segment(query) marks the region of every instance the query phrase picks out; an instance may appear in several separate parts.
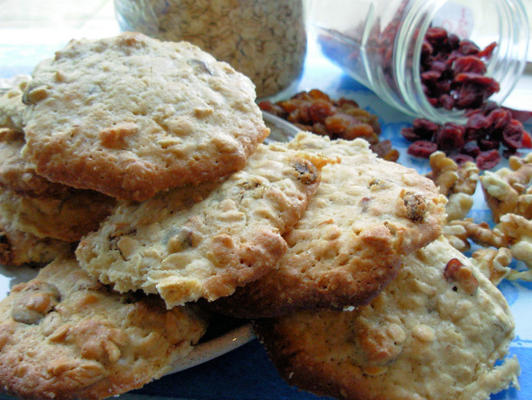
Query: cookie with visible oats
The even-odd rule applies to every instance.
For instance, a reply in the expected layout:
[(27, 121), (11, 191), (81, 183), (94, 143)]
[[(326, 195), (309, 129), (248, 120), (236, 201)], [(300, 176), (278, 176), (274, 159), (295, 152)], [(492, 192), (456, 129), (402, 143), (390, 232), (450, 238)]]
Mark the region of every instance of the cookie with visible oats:
[(516, 387), (519, 368), (516, 358), (508, 359), (500, 366), (494, 363), (506, 355), (514, 333), (514, 323), (508, 304), (498, 289), (465, 256), (450, 245), (446, 239), (441, 238), (407, 257), (396, 279), (368, 305), (349, 311), (305, 311), (277, 319), (257, 321), (256, 328), (281, 374), (291, 384), (316, 393), (351, 400), (449, 400), (487, 400), (491, 394), (500, 391), (512, 384)]
[(123, 33), (115, 37), (96, 40), (73, 40), (52, 59), (41, 62), (34, 70), (31, 82), (26, 89), (23, 98), (28, 107), (24, 115), (26, 145), (22, 153), (36, 165), (37, 173), (53, 181), (83, 189), (92, 189), (117, 198), (139, 201), (148, 199), (158, 192), (171, 188), (215, 180), (243, 168), (248, 157), (269, 133), (255, 100), (254, 85), (246, 76), (187, 42), (162, 42), (137, 33)]
[(282, 236), (300, 219), (319, 182), (321, 164), (328, 161), (322, 157), (288, 149), (285, 144), (259, 145), (255, 154), (251, 156), (245, 168), (234, 174), (222, 183), (208, 183), (195, 187), (185, 187), (162, 193), (142, 203), (122, 202), (108, 219), (102, 223), (99, 230), (84, 237), (75, 251), (81, 266), (102, 282), (112, 284), (119, 291), (142, 289), (147, 293), (158, 293), (170, 307), (204, 298), (211, 301), (234, 292), (235, 288), (257, 279), (273, 269), (286, 250), (286, 243)]
[(30, 80), (29, 76), (20, 75), (10, 81), (11, 86), (3, 92), (0, 92), (0, 127), (10, 128), (21, 132), (23, 128), (23, 113), (26, 107), (22, 100), (23, 93), (27, 85)]
[(76, 242), (85, 234), (98, 229), (100, 222), (111, 213), (115, 206), (116, 200), (97, 192), (84, 190), (70, 191), (62, 195), (35, 197), (20, 195), (7, 189), (0, 189), (0, 213), (5, 219), (10, 221), (11, 226), (15, 230), (31, 234), (39, 238), (50, 238), (70, 242)]
[(293, 149), (309, 151), (332, 158), (338, 158), (339, 163), (326, 165), (323, 169), (321, 183), (302, 219), (285, 237), (289, 248), (278, 264), (278, 268), (259, 280), (239, 289), (230, 297), (220, 299), (214, 305), (218, 311), (238, 317), (253, 318), (277, 316), (294, 310), (321, 307), (336, 308), (367, 303), (395, 276), (402, 256), (422, 247), (439, 236), (445, 216), (445, 199), (439, 193), (433, 182), (413, 170), (379, 158), (369, 150), (367, 142), (363, 140), (346, 141), (340, 140), (334, 141), (312, 134), (300, 134), (288, 146)]
[(9, 296), (0, 303), (0, 385), (4, 391), (22, 398), (56, 399), (97, 399), (109, 397), (138, 388), (169, 371), (173, 362), (187, 355), (206, 330), (206, 323), (188, 308), (182, 307), (166, 310), (160, 298), (115, 293), (88, 276), (77, 264), (74, 257), (58, 259), (41, 270), (36, 278), (13, 287)]
[(31, 264), (44, 265), (54, 260), (55, 258), (72, 250), (71, 243), (48, 238), (42, 239), (31, 234), (22, 232), (13, 228), (10, 222), (3, 217), (0, 212), (0, 265), (18, 266), (25, 264)]
[(0, 185), (9, 190), (17, 193), (34, 197), (45, 196), (53, 196), (67, 193), (73, 189), (64, 185), (51, 182), (45, 178), (36, 174), (34, 165), (22, 157), (21, 151), (25, 143), (23, 132), (12, 128), (0, 127)]

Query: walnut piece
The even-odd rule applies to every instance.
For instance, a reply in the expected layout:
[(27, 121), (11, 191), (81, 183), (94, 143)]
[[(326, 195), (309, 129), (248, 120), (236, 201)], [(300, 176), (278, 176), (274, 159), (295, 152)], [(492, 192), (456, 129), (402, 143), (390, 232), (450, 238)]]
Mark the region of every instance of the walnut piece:
[(479, 170), (475, 163), (470, 162), (466, 162), (458, 166), (455, 161), (448, 157), (441, 151), (436, 151), (430, 157), (430, 164), (432, 171), (426, 176), (434, 181), (442, 194), (448, 197), (448, 202), (446, 208), (448, 216), (448, 221), (465, 218), (473, 204), (473, 200), (472, 196), (476, 189), (477, 183), (479, 179)]
[(525, 158), (519, 158), (515, 156), (510, 157), (509, 164), (509, 168), (502, 168), (494, 172), (486, 171), (480, 178), (486, 201), (492, 212), (494, 221), (498, 222), (504, 214), (511, 213), (520, 215), (528, 219), (532, 219), (532, 153), (529, 153)]

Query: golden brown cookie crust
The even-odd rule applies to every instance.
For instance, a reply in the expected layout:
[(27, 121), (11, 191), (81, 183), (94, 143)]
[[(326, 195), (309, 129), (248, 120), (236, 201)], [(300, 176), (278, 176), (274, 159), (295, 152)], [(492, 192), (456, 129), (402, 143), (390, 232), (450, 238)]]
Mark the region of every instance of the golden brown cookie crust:
[(301, 220), (285, 237), (289, 248), (278, 264), (278, 268), (259, 280), (239, 289), (230, 297), (220, 299), (213, 305), (221, 312), (239, 317), (258, 318), (277, 316), (299, 309), (310, 309), (319, 307), (336, 308), (367, 303), (395, 276), (402, 256), (422, 247), (439, 236), (445, 216), (445, 200), (431, 181), (412, 170), (397, 164), (379, 159), (370, 151), (366, 142), (360, 139), (353, 141), (334, 141), (304, 132), (288, 145), (294, 149), (309, 151), (340, 159), (338, 163), (328, 165), (323, 168), (320, 186)]
[(25, 89), (30, 80), (30, 77), (26, 75), (20, 75), (13, 78), (11, 84), (10, 88), (0, 95), (0, 127), (4, 127), (20, 131), (23, 129), (23, 114), (26, 107), (22, 100), (22, 96)]
[(262, 144), (248, 161), (246, 167), (223, 182), (176, 189), (158, 195), (142, 203), (123, 202), (101, 226), (99, 230), (82, 239), (76, 251), (80, 266), (103, 282), (111, 284), (119, 291), (143, 289), (146, 293), (159, 293), (169, 307), (204, 298), (210, 301), (232, 294), (236, 288), (259, 278), (272, 269), (286, 250), (286, 243), (282, 237), (301, 217), (309, 201), (319, 184), (322, 157), (287, 149), (286, 145), (274, 144), (266, 146)]
[(44, 61), (35, 68), (32, 81), (24, 92), (24, 102), (29, 105), (24, 117), (26, 142), (23, 154), (35, 163), (37, 172), (52, 181), (83, 189), (93, 189), (117, 198), (141, 201), (169, 188), (215, 180), (243, 168), (248, 157), (269, 133), (255, 100), (254, 86), (248, 78), (189, 43), (161, 42), (138, 33), (124, 33), (114, 37), (94, 41), (73, 40), (51, 60)]
[(90, 277), (80, 269), (74, 258), (63, 258), (55, 261), (40, 271), (35, 279), (15, 286), (9, 296), (0, 303), (0, 382), (4, 391), (22, 398), (61, 399), (99, 399), (119, 394), (140, 387), (165, 373), (173, 361), (187, 355), (205, 331), (205, 323), (189, 309), (181, 307), (167, 311), (159, 299), (114, 293)]
[(0, 265), (17, 266), (25, 264), (30, 264), (43, 265), (52, 261), (57, 257), (72, 251), (71, 243), (49, 238), (42, 239), (28, 233), (22, 232), (13, 228), (11, 223), (0, 214)]
[(452, 247), (443, 237), (405, 258), (404, 264), (395, 280), (369, 304), (356, 310), (336, 311), (329, 310), (300, 312), (278, 319), (256, 320), (256, 328), (281, 374), (290, 383), (319, 394), (352, 400), (393, 400), (416, 399), (439, 400), (486, 400), (492, 394), (518, 382), (519, 366), (515, 359), (506, 360), (502, 365), (495, 366), (495, 362), (505, 356), (514, 334), (514, 323), (508, 304), (496, 287), (461, 253)]
[(0, 127), (0, 185), (11, 191), (23, 195), (35, 197), (44, 196), (54, 196), (64, 194), (73, 189), (61, 184), (51, 182), (45, 178), (36, 174), (35, 166), (22, 157), (21, 151), (24, 145), (24, 132), (10, 128)]
[(68, 242), (78, 242), (83, 235), (98, 229), (99, 223), (114, 209), (116, 201), (109, 197), (94, 191), (82, 190), (73, 190), (54, 197), (33, 197), (17, 194), (11, 191), (0, 188), (0, 214), (11, 223), (13, 229), (34, 235), (39, 238), (50, 238)]

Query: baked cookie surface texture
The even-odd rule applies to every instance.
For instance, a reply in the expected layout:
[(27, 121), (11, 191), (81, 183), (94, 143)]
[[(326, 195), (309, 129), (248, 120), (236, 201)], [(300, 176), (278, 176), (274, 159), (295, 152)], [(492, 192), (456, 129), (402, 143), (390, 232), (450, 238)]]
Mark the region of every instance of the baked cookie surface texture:
[(259, 280), (239, 289), (230, 297), (220, 299), (213, 305), (221, 312), (240, 317), (251, 318), (278, 316), (297, 309), (309, 309), (319, 307), (334, 308), (367, 303), (395, 276), (402, 256), (422, 247), (439, 236), (444, 218), (445, 201), (433, 183), (413, 170), (394, 163), (382, 160), (369, 150), (367, 143), (362, 139), (353, 141), (333, 140), (302, 132), (289, 144), (289, 148), (308, 151), (339, 160), (323, 167), (320, 185), (301, 220), (285, 237), (289, 248), (278, 264), (278, 268)]
[(278, 319), (257, 321), (257, 330), (278, 369), (288, 382), (310, 391), (343, 399), (370, 400), (450, 400), (487, 400), (491, 395), (511, 385), (518, 386), (519, 365), (515, 358), (510, 358), (495, 367), (495, 362), (505, 356), (514, 334), (514, 322), (506, 300), (497, 288), (460, 252), (452, 247), (445, 238), (440, 238), (424, 248), (406, 257), (397, 277), (368, 305), (352, 311), (339, 311), (301, 312)]
[(49, 238), (39, 238), (29, 233), (20, 231), (13, 227), (9, 217), (2, 214), (1, 208), (0, 211), (0, 265), (13, 266), (17, 266), (25, 264), (32, 264), (43, 265), (52, 261), (60, 255), (65, 254), (71, 250), (71, 243)]
[(11, 191), (0, 188), (0, 214), (10, 221), (14, 229), (31, 234), (39, 238), (51, 238), (68, 242), (76, 242), (85, 234), (98, 229), (100, 222), (111, 213), (115, 206), (116, 200), (95, 191), (83, 190), (77, 190), (69, 191), (62, 195), (54, 196), (33, 197), (21, 195)]
[(75, 252), (81, 266), (104, 283), (112, 283), (117, 291), (142, 289), (147, 293), (159, 293), (169, 307), (204, 298), (210, 301), (233, 293), (236, 287), (257, 279), (273, 269), (287, 247), (283, 235), (301, 218), (309, 200), (319, 185), (320, 163), (327, 162), (322, 157), (287, 149), (286, 145), (274, 144), (267, 146), (262, 144), (249, 160), (245, 168), (221, 183), (209, 183), (194, 187), (185, 187), (162, 193), (142, 203), (124, 202), (102, 223), (99, 230), (83, 238)]
[(4, 391), (23, 398), (56, 399), (98, 399), (113, 396), (139, 387), (165, 373), (173, 361), (188, 354), (205, 331), (205, 323), (189, 309), (181, 307), (168, 311), (158, 298), (123, 295), (112, 292), (82, 271), (73, 257), (58, 259), (41, 270), (36, 278), (28, 282), (14, 286), (9, 296), (0, 303), (0, 384)]
[(10, 82), (11, 86), (5, 92), (0, 94), (0, 127), (4, 127), (14, 129), (20, 132), (23, 128), (23, 113), (26, 107), (22, 100), (23, 93), (30, 80), (30, 76), (20, 75), (22, 76), (17, 76)]
[(52, 59), (41, 62), (34, 70), (32, 80), (25, 90), (23, 98), (28, 107), (24, 115), (26, 142), (24, 153), (36, 166), (37, 172), (52, 181), (83, 189), (93, 189), (117, 198), (140, 201), (151, 197), (157, 192), (174, 187), (210, 181), (243, 168), (248, 157), (269, 133), (255, 100), (254, 86), (248, 78), (189, 43), (162, 42), (137, 33), (125, 33), (96, 41), (73, 40)]
[(21, 151), (25, 143), (23, 132), (15, 129), (4, 127), (0, 127), (0, 187), (3, 187), (18, 194), (36, 197), (41, 196), (53, 196), (65, 193), (72, 189), (64, 185), (51, 182), (45, 178), (36, 174), (34, 165), (22, 157)]

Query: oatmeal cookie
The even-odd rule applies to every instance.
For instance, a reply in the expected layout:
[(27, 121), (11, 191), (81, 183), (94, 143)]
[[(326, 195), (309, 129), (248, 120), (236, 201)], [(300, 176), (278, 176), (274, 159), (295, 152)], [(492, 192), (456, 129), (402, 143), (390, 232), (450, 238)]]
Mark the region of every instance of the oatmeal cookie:
[(159, 298), (117, 294), (88, 276), (77, 264), (72, 256), (58, 259), (41, 270), (36, 278), (28, 282), (14, 286), (9, 296), (0, 303), (0, 383), (3, 390), (23, 398), (58, 399), (99, 399), (119, 394), (142, 386), (155, 378), (162, 376), (176, 359), (186, 356), (205, 331), (207, 324), (188, 308), (180, 307), (167, 311)]
[(443, 237), (422, 249), (406, 257), (397, 278), (367, 306), (343, 311), (300, 312), (278, 319), (255, 321), (256, 329), (281, 374), (290, 383), (310, 391), (343, 399), (364, 400), (422, 400), (487, 400), (491, 394), (500, 391), (512, 384), (516, 387), (519, 368), (517, 359), (507, 359), (501, 366), (494, 363), (505, 356), (514, 334), (514, 323), (508, 304), (497, 288), (461, 253), (453, 248)]
[(50, 238), (70, 242), (76, 242), (85, 234), (98, 229), (99, 223), (114, 209), (116, 200), (94, 191), (80, 190), (72, 191), (59, 196), (36, 197), (24, 196), (8, 190), (0, 188), (0, 215), (11, 222), (14, 229), (22, 232), (29, 233), (39, 238)]
[(52, 181), (83, 189), (92, 189), (117, 198), (140, 201), (148, 199), (158, 192), (169, 188), (215, 180), (243, 168), (248, 157), (269, 133), (255, 100), (254, 86), (248, 78), (189, 43), (162, 42), (137, 33), (126, 33), (114, 37), (96, 40), (73, 40), (52, 59), (41, 62), (34, 70), (32, 80), (24, 92), (23, 101), (29, 105), (24, 115), (26, 143), (22, 154), (35, 163), (37, 172)]
[(335, 308), (369, 302), (396, 274), (402, 256), (422, 247), (439, 236), (445, 216), (445, 200), (432, 181), (401, 165), (380, 159), (369, 150), (367, 142), (361, 139), (351, 141), (335, 140), (301, 132), (289, 146), (294, 149), (309, 151), (331, 158), (338, 158), (339, 163), (326, 165), (322, 171), (322, 179), (318, 189), (302, 219), (285, 237), (289, 248), (274, 271), (257, 281), (238, 289), (233, 296), (221, 299), (214, 305), (220, 312), (240, 317), (253, 318), (275, 316), (299, 309), (320, 307)]
[(32, 264), (43, 265), (52, 261), (57, 257), (71, 250), (71, 243), (48, 238), (42, 239), (28, 233), (22, 232), (13, 228), (12, 224), (0, 214), (0, 265), (18, 266), (24, 264)]
[(327, 161), (322, 157), (287, 149), (285, 144), (260, 145), (243, 170), (236, 173), (222, 183), (206, 183), (200, 186), (175, 189), (158, 195), (142, 203), (122, 202), (109, 218), (102, 224), (99, 230), (82, 239), (76, 251), (81, 266), (104, 283), (112, 283), (117, 291), (142, 289), (147, 293), (159, 293), (169, 307), (204, 298), (210, 301), (233, 293), (236, 287), (257, 279), (273, 269), (287, 247), (283, 236), (301, 217), (310, 198), (318, 186), (320, 176), (319, 165)]
[(46, 196), (53, 196), (67, 193), (73, 189), (64, 185), (51, 182), (45, 178), (36, 174), (34, 165), (22, 157), (21, 151), (25, 143), (23, 132), (10, 128), (4, 127), (0, 127), (0, 186), (17, 193), (33, 197)]
[(14, 129), (18, 131), (21, 131), (23, 127), (23, 113), (26, 107), (22, 101), (23, 92), (30, 80), (29, 76), (20, 75), (14, 78), (12, 82), (10, 82), (12, 86), (4, 92), (0, 92), (0, 127), (4, 127)]

